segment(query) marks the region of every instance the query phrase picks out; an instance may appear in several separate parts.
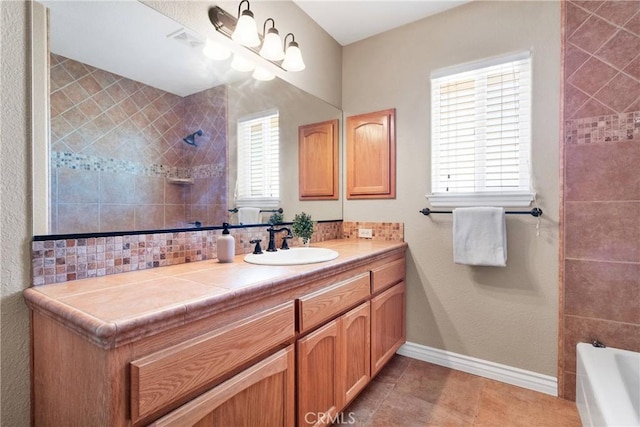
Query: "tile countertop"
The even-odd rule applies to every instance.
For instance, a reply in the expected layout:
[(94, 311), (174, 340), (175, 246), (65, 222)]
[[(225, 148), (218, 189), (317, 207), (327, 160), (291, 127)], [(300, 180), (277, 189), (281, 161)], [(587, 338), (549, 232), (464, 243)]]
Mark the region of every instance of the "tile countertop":
[(319, 279), (371, 261), (392, 251), (406, 250), (407, 243), (398, 241), (348, 240), (350, 239), (325, 241), (314, 245), (336, 250), (340, 255), (335, 260), (313, 264), (286, 266), (263, 266), (243, 262), (244, 254), (236, 256), (233, 263), (219, 263), (216, 259), (117, 274), (29, 288), (24, 291), (24, 297), (28, 306), (33, 310), (58, 320), (72, 330), (103, 348), (113, 348), (155, 333), (205, 317), (214, 312), (228, 309), (276, 294), (290, 288), (290, 284), (295, 281), (300, 282), (307, 278)]

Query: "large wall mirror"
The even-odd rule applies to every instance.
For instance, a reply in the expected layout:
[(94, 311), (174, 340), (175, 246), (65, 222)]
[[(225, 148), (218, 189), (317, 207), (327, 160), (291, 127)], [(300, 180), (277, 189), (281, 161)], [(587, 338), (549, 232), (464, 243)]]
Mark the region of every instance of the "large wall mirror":
[[(40, 3), (49, 9), (49, 43), (40, 42), (49, 49), (34, 49), (34, 80), (49, 78), (46, 112), (39, 116), (48, 123), (48, 136), (35, 134), (35, 138), (49, 139), (46, 144), (36, 142), (46, 154), (34, 153), (34, 158), (48, 161), (48, 170), (34, 166), (35, 219), (39, 216), (47, 223), (36, 227), (36, 234), (67, 234), (168, 229), (219, 226), (224, 222), (239, 223), (234, 210), (237, 206), (237, 123), (275, 110), (278, 114), (279, 142), (279, 208), (283, 209), (284, 221), (290, 221), (296, 213), (303, 211), (311, 214), (314, 220), (338, 220), (342, 218), (342, 200), (300, 201), (298, 190), (298, 126), (337, 119), (342, 126), (342, 111), (278, 78), (268, 81), (255, 80), (250, 72), (240, 73), (229, 68), (231, 60), (217, 61), (207, 58), (202, 51), (206, 38), (138, 1), (44, 1)], [(259, 222), (266, 223), (273, 205), (263, 206), (258, 201), (254, 207), (265, 210)], [(34, 31), (34, 37), (45, 38), (47, 31)]]

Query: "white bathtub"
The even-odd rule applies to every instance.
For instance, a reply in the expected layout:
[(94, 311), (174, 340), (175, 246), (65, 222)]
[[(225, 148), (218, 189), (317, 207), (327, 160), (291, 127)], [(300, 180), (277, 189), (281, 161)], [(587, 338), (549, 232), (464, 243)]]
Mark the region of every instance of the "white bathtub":
[(577, 363), (576, 402), (583, 426), (640, 426), (640, 353), (612, 348), (598, 348), (586, 343), (578, 343), (577, 348)]

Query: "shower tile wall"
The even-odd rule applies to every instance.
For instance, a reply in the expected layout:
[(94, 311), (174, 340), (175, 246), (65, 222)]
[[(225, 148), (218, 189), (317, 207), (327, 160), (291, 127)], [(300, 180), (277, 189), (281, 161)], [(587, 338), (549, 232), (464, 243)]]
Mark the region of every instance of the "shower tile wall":
[(564, 1), (564, 156), (563, 199), (564, 223), (562, 304), (560, 312), (559, 394), (567, 399), (575, 400), (576, 343), (597, 338), (609, 346), (640, 351), (640, 172), (640, 0), (628, 1)]
[[(183, 98), (58, 55), (51, 55), (51, 60), (52, 222), (51, 227), (54, 234), (174, 228), (187, 226), (187, 222), (220, 223), (226, 218), (226, 211), (218, 206), (226, 202), (226, 88), (215, 88)], [(181, 138), (199, 129), (204, 130), (196, 148), (185, 144)], [(166, 177), (194, 177), (194, 186), (170, 184)], [(219, 198), (207, 196), (212, 188), (221, 189)], [(197, 201), (197, 209), (189, 206), (193, 199)], [(205, 208), (206, 217), (196, 210)], [(198, 119), (188, 115), (196, 111)]]
[(186, 215), (190, 222), (199, 221), (205, 224), (214, 225), (220, 225), (224, 222), (229, 220), (229, 213), (227, 207), (228, 146), (227, 141), (227, 91), (226, 86), (214, 88), (185, 97), (183, 119), (188, 133), (201, 129), (204, 135), (197, 138), (198, 149), (184, 150), (184, 161), (194, 179), (194, 183), (188, 196), (186, 207)]

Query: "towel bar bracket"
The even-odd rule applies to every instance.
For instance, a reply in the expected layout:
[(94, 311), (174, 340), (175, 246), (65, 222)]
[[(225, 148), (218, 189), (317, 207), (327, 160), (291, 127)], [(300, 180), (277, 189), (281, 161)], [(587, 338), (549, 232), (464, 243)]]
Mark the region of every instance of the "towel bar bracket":
[[(505, 214), (514, 214), (531, 215), (534, 217), (540, 217), (543, 215), (543, 211), (540, 208), (536, 207), (528, 211), (505, 211)], [(452, 214), (452, 211), (446, 211), (432, 210), (429, 208), (424, 208), (418, 212), (426, 216), (427, 216), (433, 213), (438, 214)]]

